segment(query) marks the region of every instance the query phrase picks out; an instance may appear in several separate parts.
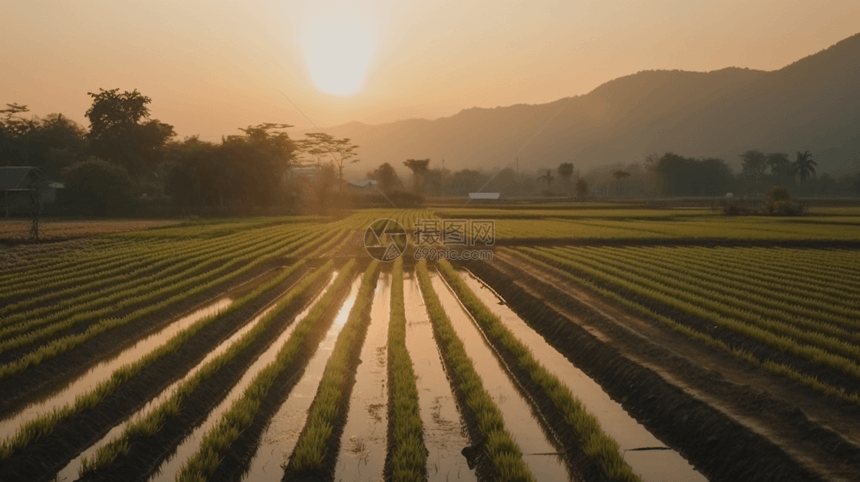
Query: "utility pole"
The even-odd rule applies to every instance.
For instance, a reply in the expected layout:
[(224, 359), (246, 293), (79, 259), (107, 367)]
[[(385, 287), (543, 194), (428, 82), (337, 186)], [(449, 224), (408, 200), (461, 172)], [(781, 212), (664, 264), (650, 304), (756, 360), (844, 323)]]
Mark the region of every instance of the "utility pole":
[(443, 157), (441, 161), (440, 182), (441, 194), (444, 199), (445, 196), (444, 178), (445, 174), (444, 165), (445, 161), (444, 154)]
[(518, 196), (520, 193), (520, 189), (519, 168), (519, 163), (518, 154), (516, 157), (516, 162), (515, 183), (515, 192)]

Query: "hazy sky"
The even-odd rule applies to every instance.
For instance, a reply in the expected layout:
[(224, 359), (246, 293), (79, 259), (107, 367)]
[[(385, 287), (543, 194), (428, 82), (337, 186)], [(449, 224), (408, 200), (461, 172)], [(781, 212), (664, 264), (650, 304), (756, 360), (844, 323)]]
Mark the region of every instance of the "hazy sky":
[(492, 107), (523, 103), (543, 103), (587, 92), (613, 78), (651, 69), (714, 70), (730, 66), (774, 70), (860, 32), (860, 0), (727, 0), (551, 1), (466, 0), (288, 1), (261, 0), (238, 2), (169, 0), (126, 1), (5, 0), (0, 6), (0, 103), (26, 103), (37, 116), (60, 111), (87, 126), (84, 113), (92, 102), (87, 93), (102, 88), (136, 89), (152, 98), (152, 116), (173, 125), (181, 136), (196, 134), (211, 141), (240, 127), (263, 122), (285, 122), (304, 130), (312, 127), (297, 108), (320, 127), (354, 121), (377, 123), (412, 117), (436, 118), (473, 106)]

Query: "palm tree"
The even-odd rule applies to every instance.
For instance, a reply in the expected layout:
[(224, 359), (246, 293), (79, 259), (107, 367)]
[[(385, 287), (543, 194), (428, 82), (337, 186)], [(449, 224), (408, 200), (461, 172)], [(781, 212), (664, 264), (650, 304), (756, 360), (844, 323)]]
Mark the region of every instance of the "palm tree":
[(815, 174), (815, 166), (817, 166), (816, 162), (812, 160), (812, 155), (808, 150), (804, 152), (797, 151), (796, 161), (792, 164), (793, 170), (793, 174), (799, 174), (801, 182), (803, 182), (809, 177)]
[(552, 183), (555, 178), (556, 177), (552, 175), (552, 170), (547, 169), (547, 174), (539, 177), (538, 178), (539, 181), (546, 181), (547, 183), (547, 191), (549, 191)]
[(573, 176), (574, 172), (574, 167), (572, 163), (561, 163), (558, 168), (557, 171), (560, 177), (563, 179), (565, 188), (570, 196), (570, 181)]
[(616, 192), (619, 196), (621, 192), (621, 181), (625, 178), (630, 176), (630, 173), (622, 170), (615, 170), (612, 174), (616, 179)]

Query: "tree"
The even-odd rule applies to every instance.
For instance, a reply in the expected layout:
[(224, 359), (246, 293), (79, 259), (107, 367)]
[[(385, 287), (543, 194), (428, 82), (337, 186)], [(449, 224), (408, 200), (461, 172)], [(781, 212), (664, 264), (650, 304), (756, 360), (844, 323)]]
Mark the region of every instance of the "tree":
[(656, 159), (650, 158), (646, 160), (646, 169), (657, 178), (662, 194), (673, 196), (711, 196), (724, 194), (734, 179), (730, 168), (723, 160), (710, 158), (701, 160), (692, 158), (688, 158), (672, 153), (667, 153)]
[(320, 166), (313, 181), (313, 190), (317, 201), (316, 206), (320, 211), (324, 213), (332, 203), (333, 196), (332, 189), (338, 177), (333, 163), (327, 163)]
[(33, 126), (20, 138), (27, 153), (28, 160), (27, 164), (40, 167), (49, 177), (57, 178), (62, 170), (77, 161), (84, 159), (87, 146), (85, 129), (77, 123), (62, 114), (50, 114), (44, 118), (34, 118)]
[(424, 177), (429, 167), (430, 159), (408, 159), (403, 164), (413, 172), (413, 190), (416, 192), (423, 192)]
[(386, 162), (373, 171), (368, 173), (367, 177), (377, 181), (381, 190), (385, 192), (393, 191), (402, 189), (402, 182), (394, 169), (390, 164)]
[(581, 198), (588, 194), (588, 183), (583, 178), (579, 178), (576, 183), (576, 189), (577, 197)]
[(766, 159), (766, 163), (772, 175), (782, 176), (792, 175), (791, 161), (790, 161), (787, 153), (769, 153)]
[(147, 106), (152, 100), (137, 91), (119, 93), (119, 89), (105, 90), (101, 88), (99, 93), (88, 93), (93, 99), (93, 103), (86, 115), (90, 122), (90, 131), (88, 136), (92, 153), (101, 158), (115, 162), (123, 166), (140, 182), (147, 173), (151, 172), (162, 157), (162, 150), (168, 140), (176, 136), (172, 126), (155, 120), (149, 120), (150, 111)]
[(132, 179), (124, 168), (97, 158), (92, 157), (86, 160), (78, 162), (70, 166), (64, 171), (64, 175), (70, 195), (75, 205), (83, 212), (93, 215), (120, 215), (127, 214), (133, 206), (134, 202)]
[(240, 129), (245, 135), (227, 137), (218, 150), (218, 155), (226, 158), (221, 162), (228, 165), (235, 175), (231, 182), (239, 191), (239, 199), (243, 205), (274, 205), (283, 203), (286, 194), (285, 185), (287, 172), (291, 165), (295, 146), (287, 133), (280, 130), (293, 127), (287, 124), (266, 123)]
[(574, 165), (571, 163), (561, 163), (557, 170), (559, 175), (562, 179), (565, 185), (565, 188), (569, 196), (570, 193), (570, 188), (571, 180), (573, 176), (574, 172)]
[(326, 157), (331, 157), (331, 161), (337, 170), (340, 188), (343, 184), (343, 172), (347, 163), (353, 164), (361, 161), (355, 158), (356, 151), (360, 146), (352, 144), (350, 138), (337, 139), (321, 132), (315, 133), (307, 133), (305, 139), (299, 143), (298, 149), (310, 155), (317, 161), (318, 167)]
[(757, 150), (749, 150), (740, 156), (742, 160), (742, 169), (741, 174), (752, 187), (756, 190), (760, 189), (762, 181), (768, 167), (768, 156), (762, 152)]
[(61, 114), (50, 114), (44, 118), (34, 116), (28, 119), (18, 116), (29, 111), (27, 107), (16, 104), (7, 104), (7, 109), (0, 110), (0, 163), (6, 165), (27, 165), (39, 167), (50, 177), (57, 178), (61, 170), (77, 160), (83, 159), (86, 146), (86, 132), (80, 125)]
[(793, 174), (799, 175), (801, 182), (805, 182), (808, 177), (816, 174), (815, 167), (818, 164), (812, 160), (812, 155), (808, 150), (804, 152), (797, 151), (796, 161), (792, 164), (793, 170)]
[(630, 176), (630, 173), (623, 170), (616, 170), (611, 173), (616, 180), (616, 193), (619, 194), (621, 193), (621, 181), (626, 178)]
[(552, 182), (555, 180), (555, 176), (553, 176), (552, 172), (553, 171), (548, 169), (546, 174), (537, 178), (540, 181), (545, 181), (547, 184), (547, 191), (550, 191)]
[(32, 126), (33, 122), (18, 115), (29, 111), (27, 105), (11, 104), (6, 104), (7, 108), (0, 111), (2, 115), (2, 119), (0, 119), (0, 156), (4, 165), (8, 166), (18, 164), (18, 160), (25, 156), (21, 138), (27, 133)]

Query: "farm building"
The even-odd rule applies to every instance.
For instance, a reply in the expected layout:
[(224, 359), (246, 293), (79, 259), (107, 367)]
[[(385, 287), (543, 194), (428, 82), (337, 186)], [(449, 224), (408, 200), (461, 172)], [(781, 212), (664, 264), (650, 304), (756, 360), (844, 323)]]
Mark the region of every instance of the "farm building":
[(473, 192), (469, 193), (469, 197), (470, 201), (475, 202), (492, 202), (500, 200), (500, 193), (495, 193)]
[(56, 189), (65, 188), (62, 183), (51, 181), (40, 169), (30, 166), (5, 166), (0, 168), (0, 195), (6, 218), (13, 214), (31, 214), (33, 201), (32, 194), (38, 193), (37, 200), (41, 205), (54, 202), (56, 198)]
[(378, 191), (375, 188), (377, 181), (368, 179), (360, 179), (358, 180), (350, 180), (346, 182), (346, 187), (350, 192), (359, 193), (373, 193)]

